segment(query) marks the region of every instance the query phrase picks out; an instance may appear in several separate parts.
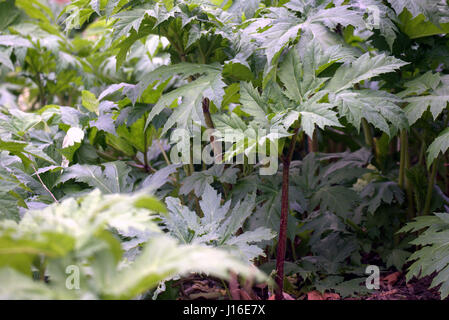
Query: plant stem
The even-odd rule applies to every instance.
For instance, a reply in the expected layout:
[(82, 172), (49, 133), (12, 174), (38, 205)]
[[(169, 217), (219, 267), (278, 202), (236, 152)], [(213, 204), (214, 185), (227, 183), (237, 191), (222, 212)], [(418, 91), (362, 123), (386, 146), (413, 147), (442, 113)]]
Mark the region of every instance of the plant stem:
[(184, 170), (186, 174), (186, 176), (190, 176), (191, 175), (190, 168), (188, 165), (183, 165)]
[(201, 45), (199, 41), (197, 46), (199, 50), (201, 60), (200, 58), (200, 62), (203, 64), (206, 64), (206, 56), (203, 51), (201, 47)]
[(366, 143), (371, 149), (374, 149), (374, 146), (372, 133), (369, 124), (365, 118), (361, 118), (363, 119), (361, 121)]
[[(144, 163), (145, 171), (148, 172), (150, 171), (150, 167), (148, 159), (148, 148), (147, 133), (146, 128), (143, 133), (144, 133), (144, 154), (143, 152), (144, 159)], [(147, 116), (145, 114), (144, 120), (146, 124), (147, 121)]]
[(445, 180), (446, 188), (446, 195), (449, 196), (449, 168), (448, 170), (449, 162), (449, 155), (446, 155), (445, 160), (445, 166), (446, 176)]
[(418, 163), (419, 165), (423, 165), (424, 161), (424, 160), (426, 145), (424, 142), (421, 142), (421, 144), (419, 156)]
[(423, 211), (423, 215), (429, 215), (430, 211), (431, 202), (432, 198), (434, 185), (438, 169), (439, 162), (439, 158), (437, 158), (434, 162), (432, 166), (431, 174), (429, 178), (427, 191), (424, 208)]
[(37, 77), (38, 79), (39, 95), (40, 103), (40, 107), (42, 108), (47, 104), (46, 100), (47, 101), (45, 94), (45, 89), (40, 78), (40, 74), (39, 73)]
[[(204, 98), (202, 102), (202, 107), (207, 129), (215, 129), (215, 128), (210, 112), (210, 101), (208, 98)], [(215, 138), (212, 134), (210, 137), (210, 142), (214, 153), (214, 157), (217, 162), (221, 162), (222, 160), (222, 156), (220, 150), (220, 149), (217, 144), (217, 141), (215, 141)]]
[(308, 138), (309, 140), (309, 150), (314, 153), (319, 152), (318, 139), (317, 135), (317, 131), (315, 130), (313, 134), (312, 138)]
[(49, 189), (45, 184), (41, 178), (34, 164), (32, 162), (31, 165), (33, 169), (34, 170), (36, 175), (37, 175), (38, 179), (43, 187), (51, 196), (56, 203), (60, 203), (59, 202), (52, 192)]
[(298, 260), (297, 259), (295, 244), (295, 240), (294, 239), (290, 241), (291, 245), (292, 255), (294, 261)]
[(232, 300), (232, 296), (225, 281), (223, 280), (221, 280), (222, 284), (223, 285), (229, 300)]
[[(414, 189), (412, 184), (405, 173), (404, 179), (405, 183), (405, 187), (408, 200), (408, 206), (407, 210), (408, 216), (408, 221), (411, 221), (415, 216), (415, 211), (414, 206), (413, 195)], [(405, 163), (406, 170), (410, 169), (410, 157), (408, 141), (408, 136), (407, 136), (405, 141), (406, 141)]]
[(406, 166), (406, 159), (407, 145), (406, 141), (407, 139), (406, 132), (405, 130), (401, 130), (400, 135), (400, 160), (399, 177), (398, 181), (399, 187), (403, 189), (404, 187), (405, 170)]
[[(50, 190), (45, 184), (41, 178), (36, 167), (31, 159), (28, 156), (28, 158), (30, 161), (32, 167), (40, 182), (44, 189), (48, 192), (55, 202), (55, 203), (59, 203), (59, 202), (52, 192)], [(23, 137), (23, 141), (24, 140), (27, 142), (29, 142), (29, 138), (27, 134), (26, 133)]]
[(299, 128), (296, 128), (292, 137), (289, 148), (287, 156), (283, 158), (283, 173), (281, 207), (281, 212), (279, 236), (277, 249), (276, 272), (276, 281), (277, 287), (275, 291), (275, 296), (276, 300), (283, 300), (283, 290), (284, 268), (285, 255), (286, 251), (287, 233), (287, 228), (289, 204), (289, 199), (288, 195), (289, 191), (289, 170), (294, 151)]
[(171, 165), (171, 163), (159, 139), (157, 139), (156, 142), (162, 154), (167, 165)]

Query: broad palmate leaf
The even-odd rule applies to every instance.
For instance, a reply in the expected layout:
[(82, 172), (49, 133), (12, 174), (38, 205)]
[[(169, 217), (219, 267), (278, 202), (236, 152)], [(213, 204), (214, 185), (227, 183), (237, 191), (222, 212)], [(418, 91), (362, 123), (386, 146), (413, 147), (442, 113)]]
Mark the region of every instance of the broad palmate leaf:
[(255, 207), (255, 195), (248, 196), (246, 200), (238, 203), (231, 209), (231, 200), (221, 205), (221, 195), (216, 192), (210, 185), (206, 185), (202, 198), (199, 203), (203, 216), (200, 218), (195, 212), (191, 211), (188, 207), (181, 205), (180, 200), (176, 198), (168, 197), (166, 201), (169, 213), (162, 218), (171, 235), (179, 239), (182, 243), (203, 244), (210, 246), (224, 248), (248, 261), (264, 254), (263, 250), (255, 244), (264, 240), (271, 240), (275, 235), (270, 229), (262, 227), (252, 230), (248, 230), (244, 233), (240, 235), (235, 234), (243, 225), (247, 219), (252, 213)]
[(399, 232), (415, 232), (421, 230), (418, 237), (410, 243), (421, 248), (410, 256), (409, 261), (415, 261), (409, 268), (406, 277), (407, 282), (414, 277), (427, 277), (435, 272), (438, 274), (432, 279), (431, 288), (441, 285), (439, 289), (441, 295), (441, 299), (445, 299), (449, 294), (449, 213), (435, 213), (435, 215), (419, 217), (402, 228)]
[(429, 147), (427, 151), (428, 155), (427, 156), (427, 164), (429, 168), (435, 159), (440, 155), (440, 153), (444, 154), (449, 148), (449, 128), (446, 128), (432, 143)]
[(221, 68), (219, 65), (205, 65), (185, 63), (182, 63), (170, 66), (163, 66), (145, 76), (144, 80), (139, 84), (142, 88), (146, 88), (150, 84), (156, 81), (164, 81), (176, 75), (182, 75), (183, 79), (188, 78), (190, 82), (178, 88), (163, 95), (152, 109), (148, 117), (146, 125), (148, 126), (153, 118), (157, 115), (165, 108), (169, 106), (174, 102), (178, 102), (174, 111), (165, 124), (163, 130), (162, 134), (164, 133), (176, 124), (178, 128), (187, 128), (192, 122), (205, 123), (201, 105), (204, 98), (209, 98), (217, 107), (221, 107), (221, 102), (223, 97), (225, 84), (222, 79)]

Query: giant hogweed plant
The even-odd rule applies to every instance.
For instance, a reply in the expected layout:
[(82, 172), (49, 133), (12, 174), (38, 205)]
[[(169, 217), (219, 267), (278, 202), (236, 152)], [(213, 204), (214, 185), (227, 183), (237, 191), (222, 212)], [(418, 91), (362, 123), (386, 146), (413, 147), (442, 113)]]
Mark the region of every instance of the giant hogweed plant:
[[(39, 210), (27, 212), (19, 223), (9, 220), (2, 220), (0, 228), (0, 252), (2, 288), (0, 294), (3, 299), (131, 299), (155, 287), (167, 277), (195, 272), (226, 278), (231, 270), (240, 274), (254, 275), (263, 280), (264, 276), (225, 251), (196, 245), (179, 245), (176, 240), (163, 234), (154, 220), (154, 214), (164, 210), (163, 205), (145, 192), (132, 195), (102, 195), (98, 189), (76, 200), (71, 198)], [(141, 232), (154, 234), (131, 260), (122, 254), (128, 242), (132, 242), (135, 234)], [(67, 273), (76, 272), (72, 285), (68, 284)], [(129, 239), (122, 247), (119, 237)], [(33, 274), (42, 282), (33, 281)]]
[[(300, 190), (309, 206), (303, 213), (331, 217), (325, 209), (334, 210), (332, 200), (323, 198), (323, 190), (330, 190), (355, 200), (349, 205), (337, 206), (337, 215), (357, 230), (357, 222), (347, 220), (346, 211), (375, 214), (383, 203), (407, 203), (409, 220), (417, 213), (427, 213), (441, 205), (437, 176), (448, 179), (441, 162), (447, 150), (447, 100), (445, 75), (448, 57), (443, 54), (449, 22), (446, 1), (354, 0), (293, 0), (285, 3), (269, 2), (145, 1), (105, 0), (101, 1), (75, 0), (58, 16), (39, 1), (0, 1), (10, 18), (1, 27), (0, 43), (2, 76), (6, 84), (1, 86), (0, 101), (9, 108), (2, 111), (1, 141), (2, 179), (8, 182), (1, 191), (6, 197), (1, 212), (18, 221), (27, 208), (39, 208), (73, 195), (83, 196), (95, 187), (106, 194), (133, 193), (148, 187), (167, 202), (171, 213), (164, 219), (166, 230), (182, 241), (237, 248), (250, 260), (263, 253), (255, 244), (272, 237), (268, 229), (249, 229), (238, 235), (254, 208), (248, 202), (238, 203), (238, 190), (256, 192), (255, 213), (270, 222), (270, 203), (278, 202), (279, 212), (279, 233), (277, 239), (276, 298), (282, 298), (287, 232), (295, 236), (289, 225), (289, 213), (295, 206), (292, 191)], [(269, 156), (279, 157), (282, 169), (275, 179), (280, 185), (279, 197), (264, 197), (263, 191), (270, 189), (266, 181), (254, 189), (244, 183), (252, 181), (255, 168), (265, 164), (217, 165), (208, 167), (186, 163), (182, 166), (171, 164), (166, 138), (177, 128), (191, 131), (215, 128), (215, 136), (208, 137), (213, 151), (229, 131), (242, 138), (223, 154), (214, 158), (230, 161), (243, 154), (248, 159), (261, 150), (277, 144)], [(308, 151), (319, 151), (326, 136), (352, 147), (368, 146), (381, 181), (370, 180), (358, 197), (347, 181), (340, 183), (324, 176), (309, 190), (297, 185), (290, 169), (292, 160)], [(397, 182), (396, 173), (388, 148), (399, 140), (401, 149)], [(409, 134), (416, 134), (420, 139), (418, 164), (413, 168), (414, 156), (409, 147)], [(224, 223), (223, 228), (209, 222), (215, 208)], [(14, 107), (30, 104), (36, 113), (20, 113)], [(141, 231), (131, 243), (140, 245), (149, 239)], [(234, 205), (222, 204), (211, 185)], [(268, 135), (257, 137), (257, 129), (265, 129)], [(132, 244), (129, 258), (140, 252)], [(54, 25), (55, 20), (62, 22), (63, 31)], [(402, 201), (402, 187), (409, 201)], [(314, 161), (311, 155), (304, 164)], [(436, 126), (429, 117), (428, 106)], [(439, 57), (432, 50), (443, 52)]]
[[(338, 38), (323, 45), (318, 39), (322, 41), (324, 37), (316, 37), (318, 31), (330, 35), (332, 28), (351, 26), (357, 29), (366, 29), (365, 16), (355, 5), (340, 5), (329, 7), (330, 3), (300, 2), (290, 2), (285, 7), (271, 8), (261, 12), (262, 18), (248, 21), (250, 27), (242, 29), (232, 23), (227, 28), (220, 28), (221, 20), (226, 17), (226, 13), (211, 15), (217, 9), (204, 3), (178, 3), (166, 4), (149, 2), (137, 5), (117, 14), (114, 34), (118, 37), (128, 32), (129, 36), (117, 45), (120, 50), (117, 56), (118, 64), (123, 59), (133, 42), (152, 33), (156, 33), (167, 38), (172, 45), (172, 57), (180, 62), (167, 67), (162, 67), (148, 74), (134, 89), (140, 91), (156, 81), (162, 82), (178, 74), (188, 80), (187, 84), (162, 96), (149, 113), (147, 124), (166, 107), (172, 104), (179, 97), (183, 98), (165, 124), (162, 134), (176, 124), (183, 128), (192, 121), (202, 123), (207, 128), (222, 128), (239, 130), (247, 125), (243, 122), (238, 129), (226, 123), (229, 117), (225, 115), (218, 120), (213, 120), (210, 114), (211, 105), (220, 108), (225, 93), (227, 69), (236, 64), (248, 69), (248, 53), (243, 61), (236, 61), (232, 56), (245, 57), (243, 50), (260, 42), (265, 51), (266, 62), (262, 85), (265, 100), (251, 84), (240, 85), (241, 111), (252, 117), (256, 125), (265, 128), (282, 127), (283, 131), (294, 130), (287, 154), (283, 159), (283, 181), (281, 219), (277, 258), (278, 262), (277, 269), (278, 299), (282, 290), (288, 204), (288, 187), (289, 165), (294, 152), (297, 135), (302, 132), (312, 138), (316, 125), (322, 129), (326, 126), (340, 127), (339, 118), (344, 118), (359, 130), (363, 118), (366, 127), (371, 123), (391, 136), (391, 131), (407, 128), (407, 123), (401, 109), (397, 106), (398, 98), (386, 92), (356, 88), (360, 83), (382, 74), (394, 71), (406, 64), (388, 55), (367, 53), (342, 47), (342, 38)], [(314, 39), (303, 53), (294, 48), (288, 49), (288, 44), (301, 40), (297, 48), (302, 48), (301, 39)], [(332, 77), (319, 76), (334, 63), (347, 62), (335, 71)], [(216, 47), (204, 48), (202, 38), (216, 39)], [(388, 103), (380, 108), (377, 102), (384, 99)], [(225, 44), (231, 47), (227, 52), (219, 46)], [(280, 139), (290, 134), (285, 133), (271, 139)], [(279, 56), (283, 49), (289, 52), (283, 57)], [(231, 77), (239, 77), (240, 73), (232, 72)], [(275, 19), (286, 19), (288, 23), (281, 23)], [(199, 30), (200, 39), (194, 38)], [(279, 67), (272, 65), (281, 60)], [(263, 138), (255, 144), (264, 143)], [(252, 148), (255, 143), (247, 142)], [(203, 13), (204, 19), (198, 18)]]

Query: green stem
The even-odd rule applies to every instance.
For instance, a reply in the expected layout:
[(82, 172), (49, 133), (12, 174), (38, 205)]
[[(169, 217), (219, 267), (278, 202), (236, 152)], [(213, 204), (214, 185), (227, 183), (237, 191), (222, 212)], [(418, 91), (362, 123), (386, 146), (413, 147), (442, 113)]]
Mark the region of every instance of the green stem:
[(183, 165), (184, 170), (186, 174), (186, 176), (190, 176), (191, 174), (190, 169), (188, 165)]
[(400, 188), (404, 188), (405, 171), (406, 167), (406, 163), (407, 143), (408, 139), (407, 138), (407, 133), (405, 130), (401, 130), (400, 135), (400, 159), (399, 178), (398, 183)]
[(298, 260), (297, 259), (295, 244), (295, 243), (294, 239), (290, 241), (291, 245), (292, 255), (294, 261)]
[(445, 166), (445, 177), (446, 193), (448, 197), (449, 195), (449, 166), (448, 168), (449, 162), (449, 155), (446, 155), (445, 160), (446, 165)]
[(423, 165), (424, 163), (424, 159), (426, 146), (425, 142), (421, 142), (421, 144), (419, 156), (418, 163), (419, 165)]
[(39, 93), (39, 101), (41, 105), (40, 107), (42, 108), (45, 104), (46, 106), (45, 88), (42, 82), (41, 77), (41, 73), (34, 65), (30, 60), (30, 66), (33, 70), (35, 74), (34, 80), (38, 87)]
[(431, 174), (429, 178), (427, 191), (424, 208), (423, 213), (423, 215), (429, 215), (430, 213), (430, 209), (433, 192), (433, 190), (437, 174), (439, 162), (439, 158), (437, 158), (434, 162), (432, 166)]
[[(408, 178), (406, 174), (404, 178), (405, 180), (405, 187), (407, 195), (408, 201), (408, 206), (407, 211), (408, 217), (408, 221), (411, 221), (415, 216), (415, 212), (414, 205), (413, 196), (414, 189), (412, 184)], [(405, 164), (406, 170), (409, 170), (411, 165), (410, 160), (409, 148), (408, 143), (408, 138), (407, 136), (406, 143), (407, 141), (405, 159)]]
[(362, 118), (362, 126), (365, 138), (365, 143), (372, 149), (374, 149), (374, 146), (372, 133), (369, 124), (366, 119)]
[(199, 41), (197, 46), (199, 50), (200, 56), (201, 60), (200, 58), (202, 64), (206, 64), (206, 56), (203, 51), (201, 47), (200, 43)]
[(231, 299), (232, 301), (232, 296), (227, 285), (226, 284), (224, 280), (221, 280), (222, 284), (224, 287), (227, 295), (230, 301)]
[[(207, 129), (211, 129), (214, 130), (215, 128), (210, 111), (210, 101), (208, 98), (204, 98), (202, 102), (202, 108), (205, 121)], [(214, 159), (217, 163), (222, 161), (222, 156), (220, 152), (219, 144), (220, 142), (215, 141), (215, 138), (212, 134), (210, 137), (210, 141), (213, 151), (214, 155)]]
[[(143, 133), (144, 135), (144, 152), (143, 157), (144, 155), (144, 161), (145, 171), (148, 172), (150, 171), (150, 167), (148, 159), (148, 143), (147, 134), (147, 130), (145, 129)], [(146, 124), (147, 121), (147, 117), (146, 114), (144, 118)]]
[(52, 192), (50, 190), (45, 184), (41, 178), (33, 162), (31, 162), (31, 165), (39, 181), (43, 187), (50, 195), (55, 202), (55, 203), (59, 203), (59, 202)]
[(162, 154), (167, 165), (171, 165), (171, 163), (159, 139), (157, 139), (156, 142)]
[(45, 282), (45, 274), (47, 263), (44, 257), (39, 266), (39, 280), (43, 282)]

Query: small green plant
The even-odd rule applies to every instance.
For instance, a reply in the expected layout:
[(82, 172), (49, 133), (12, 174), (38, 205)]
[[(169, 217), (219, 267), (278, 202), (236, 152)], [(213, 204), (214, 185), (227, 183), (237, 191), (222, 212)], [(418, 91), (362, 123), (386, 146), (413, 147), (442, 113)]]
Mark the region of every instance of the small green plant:
[(242, 257), (243, 260), (251, 261), (261, 255), (265, 255), (262, 249), (255, 244), (264, 240), (270, 240), (276, 235), (269, 229), (264, 227), (260, 227), (254, 230), (247, 230), (239, 236), (238, 232), (243, 229), (245, 221), (253, 212), (255, 205), (255, 195), (249, 195), (247, 199), (231, 208), (231, 201), (221, 204), (221, 196), (207, 184), (199, 204), (203, 214), (201, 218), (194, 212), (180, 203), (179, 199), (170, 197), (166, 198), (166, 202), (168, 210), (168, 215), (161, 217), (170, 234), (182, 243), (204, 244), (210, 246), (225, 248), (237, 255)]
[[(35, 288), (46, 297), (133, 298), (167, 280), (194, 270), (225, 276), (225, 268), (233, 266), (243, 275), (247, 275), (249, 261), (276, 276), (275, 297), (282, 300), (284, 290), (298, 295), (308, 289), (337, 290), (344, 296), (356, 294), (363, 266), (372, 262), (390, 270), (400, 270), (415, 248), (408, 243), (415, 235), (396, 232), (416, 217), (425, 222), (431, 212), (442, 212), (449, 201), (448, 135), (449, 7), (446, 0), (288, 0), (284, 1), (124, 0), (76, 0), (62, 5), (49, 0), (0, 0), (0, 219), (5, 240), (14, 233), (25, 247), (12, 253), (2, 246), (2, 278), (16, 278), (24, 287), (9, 283), (0, 289), (5, 298), (26, 297)], [(63, 272), (54, 273), (53, 262), (71, 260), (80, 263), (86, 287), (81, 296), (63, 289)], [(173, 269), (161, 264), (144, 269), (150, 258), (173, 259)], [(228, 262), (221, 270), (205, 263), (208, 254)], [(289, 287), (286, 274), (297, 275), (297, 290)], [(437, 262), (425, 271), (442, 271)], [(70, 230), (65, 236), (57, 232), (56, 226)], [(47, 238), (44, 228), (60, 240)], [(430, 226), (427, 234), (442, 232)], [(78, 219), (90, 217), (92, 225)], [(41, 281), (31, 281), (31, 271)], [(91, 276), (100, 269), (103, 277)], [(123, 287), (112, 287), (112, 279)], [(54, 220), (63, 224), (49, 225)]]
[[(154, 213), (166, 210), (162, 204), (147, 194), (143, 193), (132, 195), (102, 195), (99, 190), (95, 190), (78, 200), (70, 198), (41, 210), (27, 212), (19, 223), (9, 220), (3, 220), (0, 225), (0, 277), (2, 281), (0, 296), (5, 299), (131, 299), (155, 287), (162, 281), (171, 276), (187, 274), (191, 272), (203, 273), (224, 278), (229, 277), (229, 270), (239, 274), (254, 275), (260, 280), (266, 279), (262, 273), (254, 270), (225, 251), (197, 245), (181, 245), (175, 240), (163, 234), (154, 220)], [(123, 256), (122, 244), (120, 238), (131, 240), (136, 231), (154, 234), (141, 247), (131, 261)], [(75, 269), (74, 278), (69, 277)]]
[(402, 228), (399, 232), (420, 232), (417, 238), (409, 243), (420, 248), (410, 256), (409, 261), (413, 262), (408, 270), (406, 279), (408, 281), (414, 277), (425, 277), (437, 273), (436, 277), (434, 277), (430, 286), (431, 288), (440, 286), (439, 291), (443, 300), (449, 295), (449, 247), (448, 243), (449, 233), (449, 213), (435, 213), (434, 215), (419, 217)]

